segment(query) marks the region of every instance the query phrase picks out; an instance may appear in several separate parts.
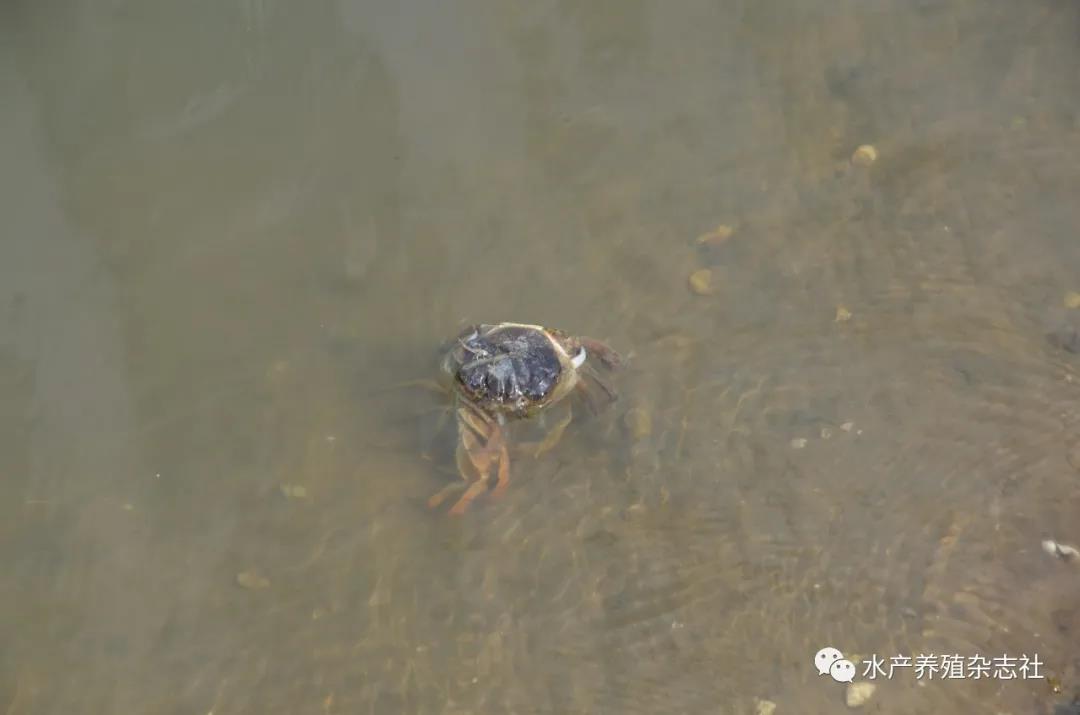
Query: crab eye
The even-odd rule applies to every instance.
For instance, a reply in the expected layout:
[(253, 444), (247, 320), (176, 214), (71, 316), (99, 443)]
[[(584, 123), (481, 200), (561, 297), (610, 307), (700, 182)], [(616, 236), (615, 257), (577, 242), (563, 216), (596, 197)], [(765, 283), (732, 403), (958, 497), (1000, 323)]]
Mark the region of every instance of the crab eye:
[(585, 347), (581, 347), (579, 351), (575, 356), (571, 358), (571, 362), (574, 368), (579, 368), (585, 362), (587, 355)]

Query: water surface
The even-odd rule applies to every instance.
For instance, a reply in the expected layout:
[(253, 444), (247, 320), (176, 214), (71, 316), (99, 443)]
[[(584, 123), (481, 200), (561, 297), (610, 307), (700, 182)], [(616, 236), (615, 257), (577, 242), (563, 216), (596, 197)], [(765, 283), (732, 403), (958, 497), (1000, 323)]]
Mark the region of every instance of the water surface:
[[(1080, 6), (1065, 0), (927, 0), (651, 3), (638, 0), (531, 2), (71, 2), (7, 2), (0, 10), (0, 363), (0, 705), (9, 713), (749, 713), (773, 703), (777, 714), (844, 712), (844, 686), (818, 676), (810, 660), (826, 644), (855, 656), (1039, 654), (1047, 680), (921, 682), (908, 673), (880, 682), (868, 707), (882, 713), (1052, 712), (1080, 692), (1080, 570), (1041, 551), (1042, 539), (1079, 544), (1077, 356), (1048, 338), (1080, 327), (1068, 293), (1080, 290), (1080, 45)], [(455, 520), (427, 512), (423, 501), (454, 477), (452, 426), (440, 425), (441, 396), (399, 384), (433, 375), (439, 344), (470, 320), (538, 322), (607, 340), (630, 357), (613, 410), (576, 421), (552, 453), (514, 461), (509, 495)], [(720, 246), (700, 247), (695, 239), (723, 223), (735, 230)], [(696, 296), (687, 277), (710, 268), (713, 293)], [(650, 433), (627, 429), (627, 411), (650, 415)], [(849, 160), (866, 143), (879, 154), (868, 168)]]

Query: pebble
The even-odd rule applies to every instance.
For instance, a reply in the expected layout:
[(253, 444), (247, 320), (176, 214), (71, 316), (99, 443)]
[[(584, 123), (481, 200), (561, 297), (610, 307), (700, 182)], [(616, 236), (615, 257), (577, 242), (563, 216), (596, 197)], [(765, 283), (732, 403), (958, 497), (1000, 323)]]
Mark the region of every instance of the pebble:
[(260, 590), (268, 588), (270, 584), (269, 580), (253, 569), (248, 570), (237, 574), (236, 581), (238, 585), (246, 589), (253, 590)]
[(755, 715), (773, 715), (777, 707), (776, 703), (769, 700), (755, 698)]
[(801, 449), (807, 446), (808, 440), (805, 438), (796, 438), (791, 440), (790, 446), (795, 449)]
[(1050, 539), (1047, 539), (1042, 542), (1042, 546), (1045, 551), (1052, 556), (1056, 556), (1064, 561), (1074, 561), (1080, 558), (1080, 551), (1075, 547), (1065, 544), (1060, 543)]
[(852, 318), (852, 314), (846, 307), (842, 305), (838, 305), (836, 309), (835, 322), (846, 322)]
[(722, 224), (718, 226), (713, 230), (698, 237), (697, 242), (699, 245), (715, 247), (727, 241), (733, 235), (734, 230), (731, 226)]
[(306, 499), (308, 495), (305, 487), (300, 485), (281, 484), (280, 489), (281, 493), (287, 498), (298, 499)]
[(713, 292), (712, 281), (712, 272), (708, 269), (701, 269), (692, 273), (689, 277), (689, 284), (692, 291), (698, 295), (708, 295)]
[(1066, 307), (1072, 309), (1080, 308), (1080, 293), (1074, 291), (1070, 291), (1065, 294), (1063, 302)]
[(852, 156), (851, 160), (854, 165), (862, 167), (868, 167), (874, 163), (878, 157), (878, 152), (874, 146), (868, 144), (858, 147)]
[(651, 414), (643, 408), (639, 407), (635, 407), (628, 410), (624, 416), (624, 423), (634, 440), (640, 440), (652, 434), (652, 423)]
[(848, 707), (852, 708), (856, 708), (860, 707), (869, 701), (876, 689), (876, 684), (863, 681), (861, 682), (853, 682), (848, 685), (845, 696), (845, 701)]

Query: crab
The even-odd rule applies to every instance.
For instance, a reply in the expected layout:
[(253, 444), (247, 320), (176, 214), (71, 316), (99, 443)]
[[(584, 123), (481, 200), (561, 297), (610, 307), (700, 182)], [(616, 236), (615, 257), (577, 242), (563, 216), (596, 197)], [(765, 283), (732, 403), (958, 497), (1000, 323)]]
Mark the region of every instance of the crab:
[[(510, 454), (507, 433), (508, 421), (529, 419), (576, 394), (582, 395), (594, 412), (616, 400), (618, 394), (593, 365), (611, 371), (622, 366), (622, 359), (616, 351), (599, 341), (585, 337), (575, 337), (558, 330), (528, 324), (501, 323), (496, 325), (476, 325), (466, 328), (450, 344), (441, 362), (441, 373), (451, 381), (458, 435), (456, 454), (457, 469), (464, 482), (450, 485), (427, 500), (429, 507), (436, 508), (452, 493), (464, 487), (464, 493), (449, 511), (453, 515), (462, 515), (477, 497), (489, 490), (493, 499), (502, 496), (509, 482)], [(535, 456), (554, 446), (570, 419), (568, 414), (535, 449)]]

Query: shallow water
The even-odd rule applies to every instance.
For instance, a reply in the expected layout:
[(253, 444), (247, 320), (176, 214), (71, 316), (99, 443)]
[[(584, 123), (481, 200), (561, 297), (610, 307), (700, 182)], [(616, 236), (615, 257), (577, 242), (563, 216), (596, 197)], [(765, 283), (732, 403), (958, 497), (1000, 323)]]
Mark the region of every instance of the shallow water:
[[(866, 710), (883, 713), (1062, 713), (1080, 692), (1080, 566), (1043, 553), (1044, 538), (1080, 545), (1079, 356), (1066, 348), (1080, 321), (1068, 292), (1080, 290), (1080, 44), (1080, 6), (1065, 0), (906, 0), (763, 3), (532, 2), (21, 2), (0, 5), (0, 591), (0, 707), (10, 713), (669, 713), (842, 713), (846, 687), (816, 673), (812, 655), (826, 644), (858, 657), (929, 654), (1040, 656), (1044, 679), (920, 680), (910, 671), (880, 680)], [(607, 340), (629, 357), (613, 410), (576, 418), (557, 448), (537, 459), (514, 459), (509, 494), (456, 520), (426, 511), (424, 500), (455, 477), (442, 396), (404, 383), (433, 376), (439, 345), (468, 321), (532, 321)], [(687, 276), (710, 268), (713, 293), (696, 296)], [(849, 161), (857, 146), (874, 144), (879, 159), (867, 168)], [(720, 223), (735, 229), (718, 247), (695, 242)], [(651, 431), (628, 429), (627, 411), (650, 415)]]

